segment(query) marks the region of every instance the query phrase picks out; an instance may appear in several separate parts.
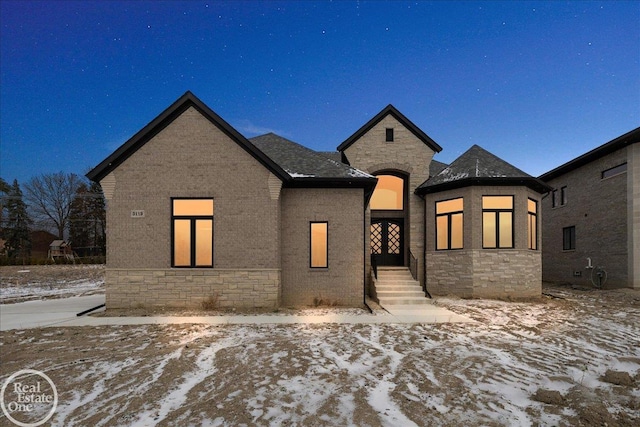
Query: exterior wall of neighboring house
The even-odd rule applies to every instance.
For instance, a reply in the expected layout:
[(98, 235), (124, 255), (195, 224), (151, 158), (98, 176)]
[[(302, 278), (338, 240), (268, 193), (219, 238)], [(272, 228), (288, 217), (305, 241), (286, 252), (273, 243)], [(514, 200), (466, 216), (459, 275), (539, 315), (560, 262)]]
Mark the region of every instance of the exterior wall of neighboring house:
[[(108, 205), (106, 300), (109, 308), (158, 305), (185, 307), (199, 306), (201, 302), (209, 297), (217, 298), (220, 307), (278, 307), (280, 298), (280, 182), (252, 156), (191, 106), (102, 180)], [(171, 249), (172, 197), (210, 197), (214, 199), (213, 268), (171, 268)], [(144, 211), (144, 216), (132, 217), (133, 210)]]
[[(283, 306), (310, 305), (320, 303), (353, 306), (363, 306), (364, 278), (364, 249), (368, 244), (365, 240), (365, 213), (363, 207), (363, 189), (286, 188), (282, 190), (282, 302)], [(328, 222), (328, 268), (311, 268), (310, 263), (310, 225), (311, 221)]]
[[(539, 297), (542, 289), (541, 266), (542, 260), (542, 248), (540, 234), (542, 215), (540, 207), (540, 194), (523, 186), (471, 186), (428, 194), (425, 198), (426, 216), (426, 244), (427, 290), (431, 295), (454, 295), (470, 298), (518, 298)], [(498, 196), (501, 195), (514, 196), (513, 216), (514, 248), (506, 249), (483, 249), (483, 229), (482, 196)], [(463, 249), (443, 250), (436, 250), (436, 217), (435, 202), (458, 198), (463, 197)], [(537, 250), (528, 249), (528, 198), (538, 202), (537, 223)]]
[[(424, 209), (424, 204), (421, 198), (414, 193), (415, 189), (429, 178), (429, 166), (434, 155), (434, 151), (407, 129), (392, 115), (387, 115), (378, 123), (345, 150), (344, 153), (351, 166), (371, 174), (387, 171), (396, 171), (408, 175), (408, 216), (405, 222), (405, 238), (408, 242), (408, 248), (418, 261), (417, 278), (422, 284), (424, 275)], [(385, 134), (387, 128), (394, 128), (394, 142), (386, 142)], [(409, 251), (405, 251), (405, 266), (409, 265)]]
[(627, 216), (628, 268), (628, 275), (629, 279), (628, 286), (636, 289), (640, 289), (640, 143), (636, 143), (627, 147)]
[[(589, 257), (594, 267), (601, 266), (606, 270), (608, 278), (605, 287), (622, 287), (629, 286), (633, 267), (629, 268), (629, 261), (638, 261), (637, 254), (632, 247), (640, 215), (638, 208), (638, 183), (640, 179), (638, 168), (638, 144), (631, 144), (546, 182), (557, 190), (558, 200), (553, 208), (551, 193), (543, 200), (543, 209), (545, 217), (543, 228), (545, 251), (543, 255), (543, 279), (548, 282), (590, 286), (592, 269), (587, 268)], [(575, 227), (575, 248), (563, 250), (563, 228)], [(602, 172), (627, 162), (627, 172), (602, 179)], [(566, 187), (566, 204), (562, 204), (559, 199), (561, 187)]]

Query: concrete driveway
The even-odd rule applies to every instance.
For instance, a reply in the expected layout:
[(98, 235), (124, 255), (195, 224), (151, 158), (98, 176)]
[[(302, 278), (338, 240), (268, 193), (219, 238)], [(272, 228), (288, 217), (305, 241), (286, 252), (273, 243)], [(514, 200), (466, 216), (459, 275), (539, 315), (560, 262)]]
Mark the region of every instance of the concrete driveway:
[(89, 296), (72, 297), (56, 299), (40, 300), (11, 304), (0, 304), (0, 330), (3, 331), (13, 329), (24, 329), (47, 326), (64, 326), (67, 324), (76, 322), (79, 319), (85, 319), (85, 317), (79, 318), (75, 315), (78, 313), (105, 303), (105, 295), (93, 295)]

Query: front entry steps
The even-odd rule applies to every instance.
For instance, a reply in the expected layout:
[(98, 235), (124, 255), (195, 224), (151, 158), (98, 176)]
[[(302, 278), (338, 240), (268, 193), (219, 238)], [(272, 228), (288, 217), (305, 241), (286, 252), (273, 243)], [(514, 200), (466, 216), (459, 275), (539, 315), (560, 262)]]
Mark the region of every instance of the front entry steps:
[(375, 293), (380, 305), (384, 307), (391, 305), (406, 305), (429, 304), (430, 300), (427, 298), (418, 281), (414, 280), (408, 268), (406, 267), (386, 267), (382, 266), (377, 268), (377, 279), (374, 280)]

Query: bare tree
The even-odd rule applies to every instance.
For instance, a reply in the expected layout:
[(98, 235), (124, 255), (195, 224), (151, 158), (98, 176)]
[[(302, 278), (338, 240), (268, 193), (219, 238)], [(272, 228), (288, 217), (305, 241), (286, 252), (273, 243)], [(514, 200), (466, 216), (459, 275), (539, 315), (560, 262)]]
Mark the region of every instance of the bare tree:
[(72, 201), (76, 192), (82, 181), (77, 175), (71, 173), (67, 174), (62, 172), (51, 174), (45, 174), (32, 178), (28, 183), (24, 185), (25, 193), (25, 199), (34, 215), (55, 229), (60, 239), (64, 239), (65, 231), (68, 227)]

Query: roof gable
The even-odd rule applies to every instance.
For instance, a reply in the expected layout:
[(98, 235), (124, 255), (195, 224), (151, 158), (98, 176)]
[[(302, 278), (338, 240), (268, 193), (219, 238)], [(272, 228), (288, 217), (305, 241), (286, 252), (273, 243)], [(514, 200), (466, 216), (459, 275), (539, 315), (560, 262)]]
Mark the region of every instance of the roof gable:
[(640, 127), (635, 129), (608, 142), (572, 160), (538, 177), (545, 182), (555, 178), (587, 164), (604, 156), (634, 143), (640, 142)]
[(525, 185), (541, 193), (548, 191), (548, 187), (542, 182), (489, 152), (477, 145), (473, 146), (450, 164), (442, 169), (439, 173), (431, 177), (417, 188), (416, 193), (421, 194), (430, 193), (472, 185)]
[(337, 147), (337, 150), (341, 152), (345, 150), (388, 115), (392, 115), (397, 120), (406, 128), (411, 131), (414, 135), (434, 151), (439, 153), (443, 149), (425, 133), (412, 122), (396, 109), (393, 105), (390, 104), (386, 107)]
[(94, 168), (86, 176), (91, 180), (97, 182), (101, 180), (122, 163), (189, 108), (193, 107), (201, 114), (250, 154), (275, 175), (283, 181), (290, 179), (289, 175), (277, 164), (253, 145), (243, 136), (189, 91), (188, 91), (170, 106)]

